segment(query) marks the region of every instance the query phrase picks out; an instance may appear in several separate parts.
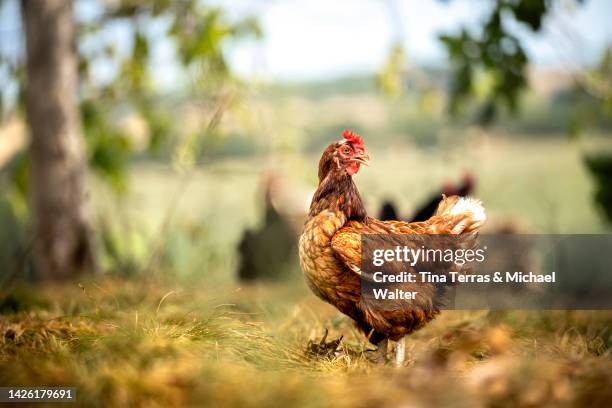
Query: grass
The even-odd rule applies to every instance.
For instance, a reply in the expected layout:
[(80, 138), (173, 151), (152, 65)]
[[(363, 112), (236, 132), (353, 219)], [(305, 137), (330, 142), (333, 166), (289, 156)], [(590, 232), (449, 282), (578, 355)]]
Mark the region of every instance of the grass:
[[(399, 369), (369, 362), (364, 352), (370, 347), (347, 319), (313, 297), (299, 281), (274, 285), (224, 288), (182, 287), (149, 279), (139, 281), (108, 279), (74, 285), (32, 288), (20, 310), (0, 316), (0, 382), (4, 385), (60, 385), (77, 387), (79, 404), (85, 406), (348, 406), (442, 405), (447, 406), (606, 406), (611, 399), (612, 360), (610, 353), (612, 312), (523, 312), (449, 311), (408, 339), (408, 365)], [(306, 353), (308, 341), (321, 337), (326, 328), (330, 339), (345, 335), (338, 353), (320, 358)], [(30, 302), (32, 295), (41, 301), (34, 305)]]
[[(407, 339), (408, 364), (402, 368), (373, 364), (365, 357), (371, 347), (348, 319), (310, 293), (296, 270), (285, 283), (240, 286), (234, 279), (236, 241), (245, 227), (257, 225), (260, 216), (260, 185), (263, 174), (272, 169), (290, 184), (290, 196), (309, 195), (315, 181), (314, 166), (318, 157), (287, 154), (266, 158), (225, 159), (207, 164), (193, 176), (178, 204), (167, 230), (162, 226), (168, 202), (181, 188), (177, 176), (162, 164), (139, 163), (132, 172), (132, 191), (118, 202), (98, 188), (91, 192), (98, 214), (108, 218), (136, 273), (129, 279), (113, 275), (72, 284), (19, 287), (0, 297), (0, 385), (59, 385), (76, 387), (80, 406), (190, 406), (269, 407), (494, 406), (609, 406), (612, 399), (612, 312), (564, 311), (448, 311)], [(592, 184), (582, 165), (580, 151), (565, 141), (510, 141), (475, 132), (436, 150), (405, 145), (372, 148), (372, 165), (355, 178), (371, 214), (385, 197), (394, 199), (404, 215), (448, 178), (458, 179), (465, 168), (475, 172), (478, 182), (476, 195), (484, 200), (492, 225), (513, 222), (532, 232), (606, 232), (591, 200)], [(309, 342), (320, 339), (327, 328), (329, 340), (344, 336), (338, 353), (318, 356), (307, 352)], [(166, 250), (164, 262), (146, 270), (149, 252), (161, 234)]]

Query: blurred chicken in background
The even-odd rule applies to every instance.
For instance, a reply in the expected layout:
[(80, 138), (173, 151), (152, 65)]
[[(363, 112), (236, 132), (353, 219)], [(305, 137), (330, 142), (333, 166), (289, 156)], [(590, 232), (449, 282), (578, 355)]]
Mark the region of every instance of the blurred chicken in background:
[[(419, 207), (411, 218), (405, 220), (411, 222), (425, 221), (432, 217), (437, 209), (442, 199), (442, 195), (450, 196), (454, 195), (464, 197), (473, 194), (475, 187), (475, 178), (470, 172), (466, 172), (460, 184), (456, 186), (448, 182), (444, 184), (439, 193), (432, 196)], [(383, 203), (379, 212), (379, 219), (383, 221), (398, 220), (403, 219), (399, 215), (393, 202), (388, 200)]]
[(303, 209), (300, 213), (301, 217), (298, 221), (292, 215), (300, 205), (294, 201), (289, 202), (286, 197), (290, 195), (285, 185), (275, 173), (271, 172), (264, 177), (263, 187), (264, 191), (264, 203), (265, 211), (262, 225), (256, 229), (245, 228), (237, 249), (239, 254), (238, 278), (242, 281), (265, 280), (277, 280), (287, 276), (292, 266), (296, 264), (297, 242), (298, 231), (295, 224), (303, 222)]

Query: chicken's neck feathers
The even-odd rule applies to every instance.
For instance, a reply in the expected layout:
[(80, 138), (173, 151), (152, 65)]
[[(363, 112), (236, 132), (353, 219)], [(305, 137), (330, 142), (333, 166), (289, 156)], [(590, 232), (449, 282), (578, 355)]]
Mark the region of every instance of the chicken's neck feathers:
[(320, 182), (312, 200), (309, 213), (310, 218), (325, 210), (342, 211), (348, 220), (354, 220), (363, 221), (368, 217), (358, 190), (351, 177), (345, 171), (330, 171)]

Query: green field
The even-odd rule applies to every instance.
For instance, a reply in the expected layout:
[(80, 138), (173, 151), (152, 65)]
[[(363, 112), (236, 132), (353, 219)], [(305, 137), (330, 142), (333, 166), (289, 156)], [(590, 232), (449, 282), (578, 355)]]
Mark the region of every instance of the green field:
[[(582, 162), (583, 152), (580, 147), (562, 138), (529, 141), (524, 139), (498, 138), (494, 136), (475, 135), (466, 141), (444, 148), (427, 149), (406, 144), (395, 144), (386, 148), (370, 148), (371, 164), (354, 178), (371, 215), (376, 213), (383, 199), (392, 199), (406, 217), (419, 204), (438, 191), (445, 181), (458, 182), (467, 169), (476, 176), (476, 196), (483, 200), (492, 224), (514, 221), (524, 227), (527, 232), (544, 233), (596, 233), (608, 230), (593, 205), (592, 182)], [(261, 186), (264, 174), (271, 170), (286, 179), (289, 193), (303, 194), (314, 191), (316, 184), (316, 167), (319, 156), (294, 153), (255, 158), (249, 157), (217, 160), (202, 166), (192, 174), (186, 176), (174, 171), (170, 165), (140, 163), (135, 165), (131, 174), (131, 193), (121, 201), (119, 207), (133, 222), (145, 224), (154, 229), (159, 224), (177, 196), (173, 220), (180, 223), (204, 223), (216, 237), (228, 242), (234, 241), (243, 227), (257, 224), (262, 208)], [(114, 198), (105, 200), (95, 196), (94, 203), (114, 203)], [(304, 213), (309, 203), (304, 200)], [(332, 134), (328, 141), (336, 140)]]
[[(466, 169), (476, 176), (475, 196), (483, 200), (489, 219), (486, 231), (492, 232), (507, 224), (524, 233), (602, 233), (609, 229), (593, 204), (592, 181), (582, 162), (583, 152), (580, 147), (560, 137), (532, 141), (480, 134), (468, 135), (456, 143), (448, 142), (448, 148), (425, 148), (404, 144), (370, 149), (371, 165), (360, 172), (355, 179), (370, 214), (376, 215), (383, 199), (392, 199), (403, 216), (408, 217), (418, 205), (438, 191), (445, 181), (459, 182)], [(130, 192), (119, 199), (102, 188), (94, 189), (92, 202), (96, 205), (96, 213), (114, 228), (121, 247), (134, 253), (138, 262), (146, 262), (152, 246), (164, 246), (170, 254), (173, 274), (195, 280), (208, 279), (215, 282), (232, 282), (236, 263), (235, 248), (244, 228), (259, 226), (263, 212), (263, 179), (271, 170), (284, 180), (285, 195), (298, 197), (299, 213), (304, 214), (316, 185), (316, 166), (319, 156), (288, 153), (259, 157), (226, 158), (213, 161), (190, 173), (176, 172), (171, 165), (138, 162), (130, 173)], [(296, 219), (297, 229), (302, 221)]]

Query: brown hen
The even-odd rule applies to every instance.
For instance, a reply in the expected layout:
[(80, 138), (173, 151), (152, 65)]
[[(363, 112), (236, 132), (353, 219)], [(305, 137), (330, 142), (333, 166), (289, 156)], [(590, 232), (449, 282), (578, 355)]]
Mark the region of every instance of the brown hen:
[(409, 223), (398, 221), (380, 221), (367, 215), (360, 195), (351, 177), (370, 160), (361, 137), (349, 131), (344, 131), (344, 139), (329, 145), (320, 159), (318, 173), (319, 183), (311, 203), (308, 219), (305, 224), (299, 243), (300, 263), (308, 285), (317, 296), (354, 320), (358, 328), (367, 336), (369, 341), (377, 345), (380, 354), (386, 356), (387, 340), (396, 341), (396, 363), (402, 363), (405, 355), (404, 336), (422, 327), (440, 312), (439, 288), (433, 284), (413, 283), (405, 285), (419, 285), (418, 290), (422, 295), (418, 300), (412, 300), (409, 307), (387, 308), (374, 308), (361, 300), (361, 234), (462, 234), (466, 240), (473, 239), (485, 220), (484, 209), (479, 201), (455, 196), (443, 198), (434, 216), (425, 221)]

